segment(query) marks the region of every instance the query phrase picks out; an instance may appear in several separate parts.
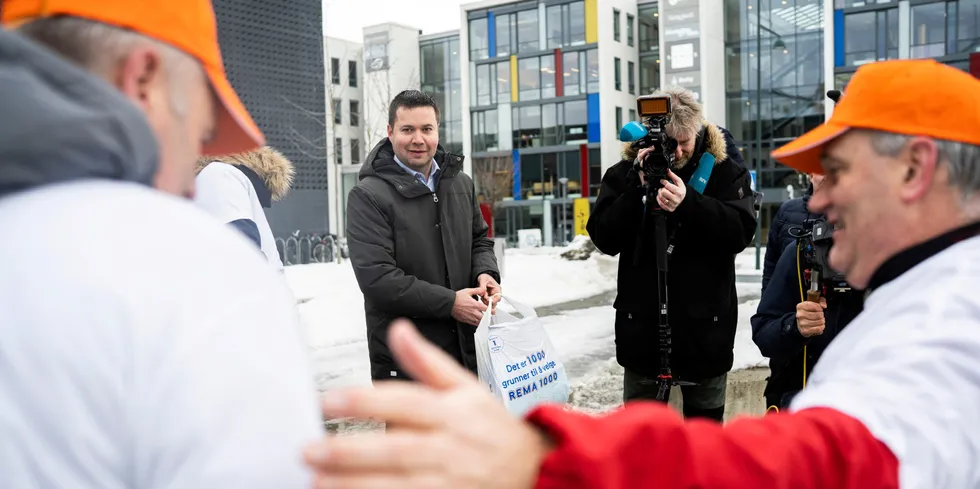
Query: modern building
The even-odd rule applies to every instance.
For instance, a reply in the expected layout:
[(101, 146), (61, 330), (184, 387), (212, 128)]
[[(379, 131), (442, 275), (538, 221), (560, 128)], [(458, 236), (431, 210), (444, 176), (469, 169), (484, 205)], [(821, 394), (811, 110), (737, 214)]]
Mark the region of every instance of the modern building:
[(230, 81), (267, 139), (267, 144), (284, 153), (294, 164), (296, 171), (291, 193), (266, 211), (270, 226), (277, 239), (295, 234), (326, 233), (331, 205), (328, 201), (328, 173), (324, 161), (326, 157), (324, 109), (324, 62), (321, 1), (317, 0), (215, 0), (213, 4), (217, 20), (219, 41)]
[[(635, 119), (635, 98), (666, 85), (680, 85), (697, 93), (707, 120), (730, 130), (758, 189), (765, 195), (758, 238), (763, 245), (771, 218), (784, 200), (802, 195), (807, 185), (806, 177), (771, 160), (770, 152), (823, 122), (832, 112), (834, 103), (825, 96), (828, 89), (843, 89), (858, 65), (888, 59), (930, 57), (980, 75), (980, 0), (487, 0), (462, 5), (460, 31), (422, 36), (417, 29), (388, 24), (365, 29), (365, 98), (394, 79), (433, 94), (442, 112), (441, 142), (466, 156), (466, 169), (475, 180), (479, 197), (494, 217), (494, 233), (516, 244), (519, 230), (538, 229), (545, 244), (560, 244), (572, 237), (573, 200), (583, 197), (594, 202), (603, 172), (618, 161), (622, 146), (617, 133), (624, 122)], [(417, 62), (391, 68), (387, 41), (397, 36), (403, 60), (417, 55)], [(393, 93), (387, 89), (371, 111), (381, 118)], [(371, 76), (371, 64), (384, 74)]]
[(347, 195), (357, 180), (357, 170), (369, 143), (364, 139), (366, 134), (363, 106), (364, 102), (364, 89), (363, 48), (362, 44), (325, 36), (324, 43), (326, 78), (325, 83), (327, 143), (327, 161), (330, 203), (329, 223), (331, 232), (341, 235), (346, 233), (346, 207)]
[(419, 89), (420, 63), (419, 38), (422, 30), (394, 23), (388, 23), (363, 28), (364, 37), (365, 79), (364, 100), (365, 104), (366, 150), (370, 150), (378, 140), (387, 137), (388, 115), (388, 106), (393, 97), (405, 89)]

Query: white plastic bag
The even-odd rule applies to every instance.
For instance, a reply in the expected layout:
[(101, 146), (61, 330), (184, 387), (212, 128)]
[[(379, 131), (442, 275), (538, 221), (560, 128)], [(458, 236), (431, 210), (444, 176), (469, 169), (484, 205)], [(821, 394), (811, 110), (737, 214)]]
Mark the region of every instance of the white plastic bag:
[(522, 317), (518, 318), (501, 310), (500, 306), (492, 316), (490, 308), (486, 311), (475, 333), (475, 340), (479, 379), (488, 385), (492, 393), (513, 415), (522, 416), (540, 404), (547, 403), (566, 404), (569, 394), (569, 385), (565, 368), (543, 326), (532, 308), (504, 296), (501, 300), (512, 306)]

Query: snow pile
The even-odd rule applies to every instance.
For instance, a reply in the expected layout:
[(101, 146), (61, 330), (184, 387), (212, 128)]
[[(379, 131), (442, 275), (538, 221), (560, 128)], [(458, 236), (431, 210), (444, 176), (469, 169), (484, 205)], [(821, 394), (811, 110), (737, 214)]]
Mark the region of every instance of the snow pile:
[(594, 252), (587, 260), (570, 261), (562, 258), (561, 253), (567, 249), (542, 247), (529, 249), (507, 249), (505, 257), (505, 266), (501, 283), (504, 294), (535, 308), (588, 298), (616, 289), (616, 268), (604, 265), (611, 258)]
[(561, 257), (567, 260), (587, 260), (597, 249), (592, 241), (588, 236), (578, 234), (568, 246), (568, 250), (562, 253)]

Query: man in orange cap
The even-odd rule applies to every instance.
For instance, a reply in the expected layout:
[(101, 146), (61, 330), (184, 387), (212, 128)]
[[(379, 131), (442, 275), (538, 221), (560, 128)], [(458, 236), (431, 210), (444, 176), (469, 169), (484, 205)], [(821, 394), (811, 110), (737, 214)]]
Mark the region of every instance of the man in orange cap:
[(303, 444), (323, 435), (315, 385), (295, 312), (295, 298), (246, 237), (218, 221), (181, 196), (193, 195), (196, 160), (204, 149), (210, 154), (249, 151), (264, 141), (224, 77), (210, 2), (206, 0), (135, 1), (5, 0), (2, 20), (15, 31), (0, 30), (0, 228), (7, 239), (0, 240), (0, 439), (0, 488), (21, 488), (307, 488), (310, 476), (299, 460)]
[(808, 205), (838, 226), (829, 263), (857, 287), (869, 291), (864, 311), (829, 346), (805, 388), (786, 411), (765, 417), (736, 419), (724, 426), (695, 420), (686, 422), (664, 405), (637, 403), (602, 418), (573, 413), (558, 407), (541, 407), (522, 421), (508, 416), (480, 386), (403, 322), (391, 328), (392, 351), (420, 383), (351, 390), (324, 398), (327, 414), (395, 421), (400, 428), (385, 433), (333, 439), (309, 447), (307, 458), (324, 487), (349, 488), (381, 487), (528, 488), (853, 488), (963, 488), (980, 486), (980, 427), (976, 410), (980, 397), (980, 237), (980, 79), (930, 60), (884, 62), (860, 67), (829, 122), (773, 153), (775, 158), (800, 171), (827, 175)]

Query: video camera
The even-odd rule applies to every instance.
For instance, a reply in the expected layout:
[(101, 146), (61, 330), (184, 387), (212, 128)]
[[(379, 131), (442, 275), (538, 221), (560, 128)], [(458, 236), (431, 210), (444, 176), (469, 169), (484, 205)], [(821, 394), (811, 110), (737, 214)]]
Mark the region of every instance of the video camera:
[[(660, 186), (661, 180), (667, 179), (667, 171), (674, 168), (677, 142), (666, 134), (666, 127), (670, 120), (671, 114), (671, 100), (669, 95), (645, 95), (637, 98), (637, 107), (641, 121), (630, 121), (622, 127), (619, 137), (621, 141), (630, 143), (630, 147), (638, 152), (639, 150), (652, 147), (657, 149), (646, 157), (643, 163), (642, 171), (648, 185)], [(634, 161), (634, 170), (640, 170), (639, 159)]]
[(790, 231), (791, 235), (798, 240), (801, 258), (801, 268), (805, 269), (805, 278), (810, 284), (810, 291), (821, 291), (823, 296), (828, 292), (846, 292), (851, 290), (851, 286), (847, 282), (845, 276), (830, 267), (828, 258), (830, 249), (833, 245), (833, 228), (825, 218), (809, 218), (804, 221), (802, 228), (795, 228)]

